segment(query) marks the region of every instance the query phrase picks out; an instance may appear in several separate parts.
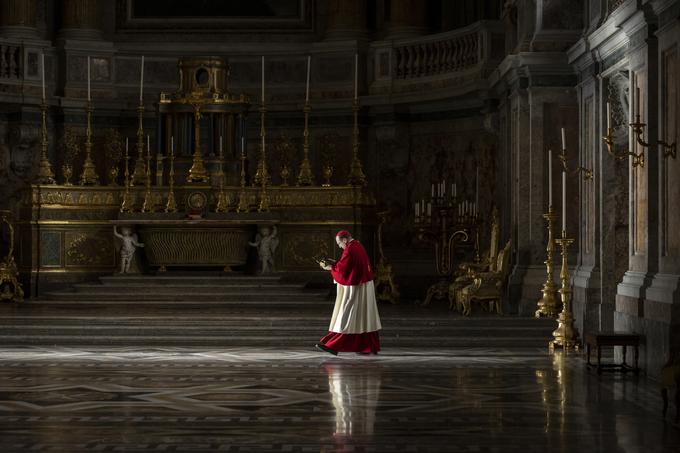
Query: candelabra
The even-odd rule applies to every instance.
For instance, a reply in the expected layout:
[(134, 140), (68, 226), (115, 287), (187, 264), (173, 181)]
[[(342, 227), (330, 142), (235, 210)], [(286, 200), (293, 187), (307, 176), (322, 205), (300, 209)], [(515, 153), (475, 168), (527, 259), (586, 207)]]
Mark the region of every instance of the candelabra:
[(123, 198), (120, 209), (120, 212), (132, 212), (132, 201), (130, 191), (130, 184), (129, 161), (129, 156), (127, 142), (126, 143), (125, 157), (124, 182), (124, 191)]
[(48, 106), (43, 98), (41, 106), (41, 151), (40, 164), (38, 176), (38, 184), (55, 184), (55, 179), (48, 156), (48, 141), (46, 121)]
[(248, 212), (249, 208), (247, 197), (246, 186), (246, 175), (245, 164), (246, 158), (245, 151), (243, 148), (241, 154), (240, 188), (238, 196), (238, 202), (236, 212)]
[(169, 186), (166, 205), (165, 212), (170, 213), (177, 212), (177, 206), (175, 198), (174, 189), (174, 179), (175, 175), (174, 168), (174, 149), (170, 149), (170, 166), (168, 178), (169, 178)]
[[(222, 146), (220, 146), (219, 155), (219, 172), (218, 170), (217, 175), (219, 182), (219, 187), (218, 198), (215, 210), (220, 213), (228, 211), (228, 207), (229, 201), (224, 189), (225, 183), (225, 175), (223, 170), (224, 160), (224, 155), (223, 151)], [(220, 142), (221, 145), (221, 139)]]
[(547, 278), (542, 290), (543, 297), (538, 301), (535, 316), (537, 318), (544, 316), (554, 318), (558, 315), (558, 303), (556, 297), (556, 291), (557, 287), (554, 282), (553, 273), (553, 267), (554, 237), (553, 233), (555, 221), (558, 219), (558, 215), (554, 212), (552, 204), (550, 205), (547, 213), (543, 215), (547, 222), (548, 239), (546, 249), (546, 258), (545, 262), (547, 273)]
[(138, 127), (136, 136), (137, 140), (136, 143), (137, 155), (130, 183), (131, 187), (140, 184), (145, 183), (146, 179), (146, 172), (144, 160), (144, 137), (143, 124), (144, 106), (141, 100), (139, 106), (137, 107), (138, 117)]
[(195, 182), (204, 183), (209, 181), (209, 177), (204, 165), (201, 152), (200, 135), (200, 121), (202, 117), (199, 104), (195, 104), (194, 107), (194, 143), (195, 149), (193, 155), (192, 165), (190, 169), (187, 179), (188, 182), (197, 183)]
[(395, 282), (395, 277), (392, 266), (386, 258), (384, 252), (382, 238), (383, 227), (389, 220), (390, 211), (383, 211), (376, 214), (380, 220), (377, 233), (378, 239), (378, 247), (379, 257), (374, 280), (376, 291), (376, 299), (381, 300), (388, 301), (394, 304), (398, 302), (400, 295), (398, 288)]
[(153, 196), (151, 190), (151, 168), (150, 166), (151, 162), (151, 158), (150, 147), (151, 146), (147, 145), (147, 150), (145, 176), (145, 194), (144, 201), (142, 207), (142, 212), (153, 212)]
[(567, 262), (568, 247), (575, 241), (566, 237), (566, 231), (563, 230), (561, 238), (556, 241), (560, 246), (561, 250), (562, 264), (560, 275), (561, 287), (559, 291), (562, 304), (562, 310), (557, 318), (558, 326), (553, 333), (554, 340), (549, 343), (549, 347), (551, 351), (556, 347), (561, 347), (564, 351), (573, 350), (579, 350), (579, 345), (576, 330), (573, 324), (574, 320), (571, 310), (571, 292)]
[(270, 208), (270, 202), (266, 187), (268, 182), (268, 173), (266, 163), (265, 131), (265, 117), (266, 109), (263, 102), (260, 109), (261, 119), (260, 137), (261, 147), (261, 175), (260, 182), (261, 186), (260, 197), (260, 203), (258, 208), (258, 212), (268, 212)]
[(96, 170), (95, 165), (92, 159), (92, 135), (91, 118), (93, 109), (91, 101), (88, 100), (86, 104), (87, 127), (86, 128), (85, 155), (85, 159), (83, 165), (83, 170), (80, 181), (80, 185), (95, 185), (99, 183), (99, 179)]
[(297, 185), (302, 186), (314, 185), (314, 180), (309, 159), (309, 116), (311, 108), (307, 100), (303, 110), (304, 114), (303, 151), (303, 159), (300, 165), (300, 172), (299, 170)]
[(428, 288), (425, 300), (422, 305), (428, 305), (433, 298), (440, 299), (447, 297), (450, 283), (450, 277), (454, 271), (453, 254), (456, 240), (461, 240), (465, 242), (469, 240), (469, 232), (476, 224), (476, 215), (470, 211), (462, 211), (454, 198), (447, 198), (442, 196), (434, 198), (428, 205), (427, 211), (423, 211), (421, 215), (416, 216), (415, 223), (418, 240), (433, 243), (435, 250), (435, 267), (440, 279)]
[[(576, 176), (582, 173), (584, 181), (593, 179), (593, 170), (582, 166), (580, 166), (573, 170), (572, 175)], [(558, 157), (565, 172), (569, 173), (566, 154), (566, 150), (562, 150), (562, 153), (558, 154)]]
[[(639, 153), (628, 151), (615, 152), (614, 145), (613, 128), (608, 127), (607, 132), (603, 139), (607, 147), (608, 153), (617, 160), (622, 160), (630, 156), (633, 159), (631, 163), (633, 168), (638, 167), (644, 168), (645, 164), (645, 159), (644, 150)], [(647, 124), (640, 122), (640, 115), (636, 113), (636, 120), (629, 125), (635, 135), (636, 143), (645, 148), (649, 147), (648, 143), (644, 142), (642, 135)], [(675, 158), (676, 152), (676, 143), (668, 144), (662, 141), (658, 141), (658, 144), (664, 148), (664, 157), (671, 157)]]
[(352, 105), (353, 115), (353, 153), (349, 178), (350, 185), (361, 186), (366, 185), (366, 177), (363, 170), (359, 155), (359, 139), (358, 114), (360, 109), (359, 100), (355, 98)]

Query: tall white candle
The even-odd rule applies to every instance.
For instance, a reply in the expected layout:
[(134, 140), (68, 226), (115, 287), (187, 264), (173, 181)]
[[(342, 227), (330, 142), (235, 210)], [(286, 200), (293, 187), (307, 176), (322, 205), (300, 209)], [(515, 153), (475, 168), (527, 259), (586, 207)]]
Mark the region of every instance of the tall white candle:
[(453, 197), (455, 198), (457, 195), (457, 187), (456, 183), (453, 183), (452, 188)]
[(147, 150), (150, 154), (150, 135), (147, 135)]
[(144, 72), (144, 58), (143, 54), (141, 58), (140, 77), (140, 87), (139, 100), (141, 104), (143, 97)]
[(174, 152), (174, 136), (171, 136), (171, 152), (175, 153)]
[(431, 197), (434, 198), (435, 194), (435, 186), (436, 185), (432, 184), (431, 189)]
[(564, 170), (562, 173), (562, 230), (566, 232), (566, 173)]
[(355, 68), (354, 75), (354, 99), (358, 99), (358, 53), (355, 53), (355, 65), (354, 70)]
[(261, 100), (263, 105), (264, 105), (265, 93), (265, 60), (263, 55), (261, 58)]
[(307, 68), (306, 89), (306, 95), (305, 99), (307, 103), (309, 100), (310, 80), (311, 60), (311, 56), (307, 56)]
[(638, 117), (640, 116), (640, 88), (638, 87), (636, 87), (635, 106), (636, 118), (636, 122)]
[(220, 154), (221, 155), (223, 151), (223, 139), (222, 135), (220, 135), (219, 140), (219, 149), (218, 151)]
[(549, 149), (548, 154), (548, 166), (547, 170), (548, 174), (548, 181), (549, 201), (548, 205), (550, 208), (553, 204), (553, 195), (552, 172), (552, 151), (553, 150)]
[(88, 101), (91, 101), (91, 89), (90, 70), (90, 56), (88, 56), (87, 61), (87, 97)]
[(611, 128), (611, 107), (609, 102), (607, 102), (606, 105), (607, 124), (607, 130), (608, 132)]
[(241, 145), (241, 151), (244, 155), (245, 153), (245, 138), (244, 136), (240, 137), (242, 138), (241, 143), (242, 147)]
[(43, 52), (41, 55), (41, 70), (42, 90), (42, 100), (44, 101), (46, 97), (45, 90), (45, 56)]
[(565, 130), (563, 126), (561, 129), (561, 130), (562, 150), (566, 150), (566, 145)]
[[(128, 156), (129, 146), (129, 139), (130, 138), (126, 137), (125, 148), (126, 152), (126, 156)], [(126, 164), (127, 166), (127, 163)]]

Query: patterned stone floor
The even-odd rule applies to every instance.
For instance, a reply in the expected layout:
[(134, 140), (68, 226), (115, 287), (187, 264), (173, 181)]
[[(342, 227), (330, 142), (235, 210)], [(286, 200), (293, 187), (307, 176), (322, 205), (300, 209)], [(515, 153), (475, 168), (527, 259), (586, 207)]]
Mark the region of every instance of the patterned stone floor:
[(662, 418), (658, 384), (644, 378), (606, 374), (600, 377), (586, 370), (579, 356), (548, 355), (545, 350), (526, 349), (388, 350), (375, 357), (346, 354), (335, 357), (307, 349), (290, 350), (235, 348), (217, 350), (176, 348), (65, 348), (24, 347), (0, 349), (0, 452), (192, 452), (215, 451), (238, 452), (548, 452), (680, 452), (680, 426)]

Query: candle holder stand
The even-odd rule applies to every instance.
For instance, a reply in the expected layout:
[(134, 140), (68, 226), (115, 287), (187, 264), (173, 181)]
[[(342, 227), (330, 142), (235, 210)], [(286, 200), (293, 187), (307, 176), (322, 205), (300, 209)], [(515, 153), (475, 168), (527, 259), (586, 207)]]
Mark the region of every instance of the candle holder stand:
[(192, 183), (205, 183), (209, 181), (209, 176), (205, 168), (201, 153), (200, 130), (200, 122), (202, 117), (200, 104), (193, 104), (194, 110), (194, 147), (195, 147), (192, 160), (192, 164), (187, 177), (187, 182)]
[(131, 187), (138, 185), (145, 184), (146, 172), (144, 158), (144, 142), (143, 119), (145, 109), (141, 100), (139, 106), (137, 107), (138, 117), (138, 127), (136, 135), (136, 142), (137, 156), (131, 178), (130, 183)]
[(55, 184), (55, 176), (49, 160), (48, 153), (47, 116), (48, 106), (43, 98), (41, 105), (41, 153), (39, 171), (37, 180), (39, 184)]
[(558, 302), (556, 296), (557, 286), (554, 281), (554, 275), (553, 270), (554, 262), (553, 258), (554, 246), (554, 235), (553, 233), (555, 221), (560, 217), (554, 212), (552, 204), (550, 205), (547, 213), (543, 215), (547, 222), (548, 239), (546, 249), (546, 259), (544, 262), (546, 266), (547, 274), (546, 282), (544, 283), (542, 291), (543, 297), (537, 302), (537, 309), (535, 313), (535, 318), (546, 317), (555, 318), (559, 315)]
[(80, 184), (83, 185), (96, 185), (100, 183), (92, 157), (92, 133), (91, 120), (93, 109), (91, 101), (86, 101), (86, 109), (87, 125), (86, 130), (85, 153), (85, 159), (83, 165), (83, 170), (81, 175)]
[(260, 195), (260, 202), (258, 208), (258, 212), (268, 212), (270, 209), (270, 198), (267, 192), (267, 187), (269, 175), (266, 163), (265, 124), (265, 119), (266, 109), (263, 102), (260, 109), (261, 120), (260, 135), (260, 142), (261, 150), (260, 155), (261, 161), (261, 165), (259, 165), (259, 170), (261, 171), (260, 184), (261, 188)]
[(303, 111), (304, 112), (303, 151), (303, 159), (301, 163), (297, 181), (297, 186), (308, 186), (314, 184), (314, 180), (309, 159), (309, 135), (310, 137), (309, 128), (309, 115), (311, 111), (311, 108), (308, 101), (306, 101)]
[(359, 155), (359, 139), (358, 116), (360, 108), (359, 100), (355, 98), (352, 105), (353, 117), (353, 151), (349, 181), (350, 185), (357, 186), (362, 186), (366, 185), (366, 177), (363, 171), (362, 164)]
[(574, 319), (571, 310), (571, 297), (572, 291), (570, 287), (570, 280), (568, 271), (567, 260), (568, 248), (575, 240), (566, 237), (566, 231), (563, 230), (561, 238), (556, 241), (559, 245), (561, 249), (562, 265), (560, 274), (561, 286), (559, 291), (562, 304), (562, 310), (557, 318), (558, 326), (552, 334), (554, 338), (549, 344), (549, 348), (551, 352), (556, 348), (561, 348), (565, 351), (578, 350), (579, 346), (578, 337), (574, 325)]
[(219, 183), (219, 189), (218, 193), (216, 206), (215, 211), (219, 213), (227, 212), (228, 210), (229, 201), (224, 189), (225, 185), (225, 175), (223, 170), (224, 162), (224, 155), (222, 147), (220, 147), (219, 154), (219, 169), (216, 176), (217, 176)]
[(128, 150), (126, 144), (126, 150), (124, 160), (125, 160), (124, 179), (124, 189), (123, 198), (121, 203), (120, 212), (126, 213), (127, 212), (132, 212), (133, 208), (133, 204), (130, 192), (129, 156)]
[(142, 207), (142, 212), (153, 212), (154, 203), (153, 202), (153, 196), (151, 190), (151, 158), (150, 147), (147, 146), (146, 166), (145, 173), (145, 195)]
[(175, 150), (171, 149), (170, 154), (170, 166), (168, 178), (168, 186), (169, 184), (167, 199), (165, 209), (165, 213), (173, 213), (177, 212), (177, 206), (175, 198), (174, 187), (174, 180), (175, 176), (174, 167), (174, 151)]
[(242, 149), (241, 156), (240, 187), (238, 197), (238, 203), (236, 208), (236, 212), (248, 212), (249, 208), (246, 189), (246, 176), (245, 163), (246, 159), (245, 150)]

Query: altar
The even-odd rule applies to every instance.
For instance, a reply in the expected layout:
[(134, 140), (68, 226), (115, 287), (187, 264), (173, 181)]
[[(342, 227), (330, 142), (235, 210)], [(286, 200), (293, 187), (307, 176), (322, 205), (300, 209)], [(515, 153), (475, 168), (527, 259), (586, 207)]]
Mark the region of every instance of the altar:
[[(156, 149), (153, 163), (149, 136), (145, 137), (143, 118), (145, 108), (140, 89), (139, 124), (133, 150), (120, 141), (125, 153), (120, 163), (123, 185), (114, 180), (103, 186), (95, 161), (105, 150), (94, 149), (91, 134), (92, 105), (88, 102), (84, 163), (78, 185), (71, 184), (69, 177), (55, 178), (45, 153), (41, 156), (42, 179), (23, 191), (16, 222), (19, 270), (23, 286), (32, 297), (66, 284), (88, 281), (117, 271), (120, 245), (114, 235), (114, 226), (130, 227), (145, 244), (139, 264), (139, 273), (157, 273), (173, 268), (216, 268), (225, 270), (242, 269), (253, 251), (249, 244), (264, 225), (276, 225), (279, 244), (274, 257), (277, 271), (299, 277), (322, 274), (314, 258), (339, 256), (334, 233), (347, 228), (360, 238), (372, 255), (375, 242), (375, 199), (366, 186), (358, 151), (357, 101), (353, 104), (354, 120), (353, 147), (346, 150), (346, 159), (351, 162), (351, 174), (343, 176), (346, 185), (332, 185), (325, 167), (323, 184), (315, 183), (323, 178), (312, 174), (308, 126), (309, 104), (304, 108), (303, 159), (295, 170), (297, 185), (288, 185), (286, 178), (274, 185), (269, 169), (266, 137), (266, 109), (263, 102), (260, 107), (258, 151), (253, 169), (246, 154), (248, 96), (230, 93), (228, 87), (228, 67), (222, 58), (186, 58), (181, 61), (179, 90), (173, 93), (161, 93), (157, 105)], [(43, 123), (42, 147), (47, 148), (47, 131)]]

